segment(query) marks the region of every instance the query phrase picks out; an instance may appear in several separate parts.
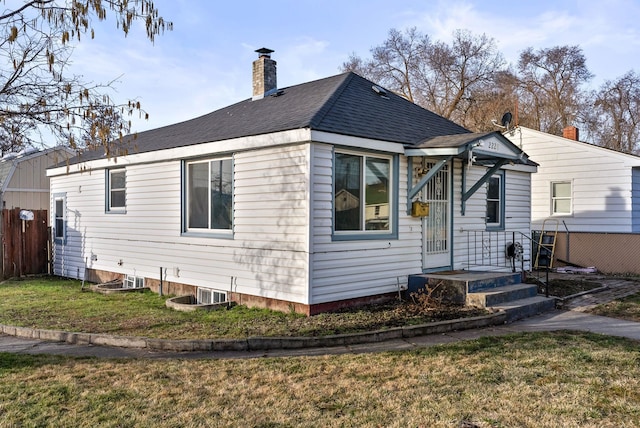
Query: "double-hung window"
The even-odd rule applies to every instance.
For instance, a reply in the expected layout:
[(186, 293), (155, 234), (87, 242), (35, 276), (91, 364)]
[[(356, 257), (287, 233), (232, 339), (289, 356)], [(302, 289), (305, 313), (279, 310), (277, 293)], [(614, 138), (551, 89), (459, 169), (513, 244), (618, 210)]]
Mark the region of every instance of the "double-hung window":
[(126, 178), (125, 169), (108, 169), (106, 172), (106, 179), (107, 183), (106, 190), (106, 212), (124, 212), (126, 208)]
[(53, 233), (55, 242), (60, 244), (64, 244), (66, 240), (66, 194), (55, 194), (53, 196), (54, 204), (53, 208), (54, 216), (54, 229)]
[(231, 232), (233, 225), (233, 174), (231, 158), (222, 158), (186, 162), (185, 170), (186, 174), (185, 189), (186, 198), (185, 227), (186, 231), (210, 231)]
[(571, 182), (568, 181), (564, 182), (551, 182), (551, 215), (570, 215), (572, 212), (572, 189)]
[(505, 203), (504, 199), (505, 195), (504, 176), (502, 171), (491, 176), (487, 182), (486, 213), (486, 225), (488, 229), (504, 229), (505, 209)]
[(393, 234), (393, 203), (394, 175), (393, 157), (370, 154), (358, 154), (346, 152), (336, 152), (334, 159), (334, 237), (350, 235), (371, 236), (382, 234)]

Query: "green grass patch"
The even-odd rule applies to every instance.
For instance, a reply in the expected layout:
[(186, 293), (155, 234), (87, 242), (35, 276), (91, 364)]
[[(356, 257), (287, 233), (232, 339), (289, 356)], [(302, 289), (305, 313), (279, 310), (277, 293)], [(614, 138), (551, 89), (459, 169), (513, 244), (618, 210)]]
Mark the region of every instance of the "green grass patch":
[(151, 291), (103, 294), (82, 290), (80, 281), (57, 278), (45, 277), (20, 281), (6, 281), (0, 285), (0, 324), (45, 329), (92, 333), (105, 333), (124, 336), (136, 336), (171, 339), (193, 339), (238, 338), (262, 336), (318, 336), (384, 329), (411, 324), (416, 324), (484, 314), (484, 310), (470, 308), (446, 307), (425, 311), (418, 311), (408, 303), (393, 302), (387, 305), (376, 305), (335, 313), (322, 314), (311, 317), (262, 309), (251, 309), (241, 305), (214, 311), (179, 312), (165, 306), (165, 301), (169, 296), (161, 296)]
[(585, 333), (553, 332), (490, 337), (410, 351), (369, 354), (268, 359), (206, 360), (113, 360), (21, 355), (19, 365), (12, 354), (0, 354), (0, 426), (148, 427), (203, 426), (230, 427), (342, 427), (346, 426), (379, 427), (561, 427), (640, 426), (640, 343), (628, 340)]

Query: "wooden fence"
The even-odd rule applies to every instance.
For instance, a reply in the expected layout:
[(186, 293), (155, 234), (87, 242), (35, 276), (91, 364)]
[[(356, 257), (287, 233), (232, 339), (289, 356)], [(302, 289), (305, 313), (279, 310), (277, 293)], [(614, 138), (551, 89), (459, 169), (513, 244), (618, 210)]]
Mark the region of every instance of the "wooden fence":
[(32, 274), (41, 274), (48, 273), (50, 254), (50, 234), (48, 226), (48, 210), (31, 210), (34, 215), (33, 220), (21, 220), (20, 215), (21, 208), (2, 209), (2, 279)]

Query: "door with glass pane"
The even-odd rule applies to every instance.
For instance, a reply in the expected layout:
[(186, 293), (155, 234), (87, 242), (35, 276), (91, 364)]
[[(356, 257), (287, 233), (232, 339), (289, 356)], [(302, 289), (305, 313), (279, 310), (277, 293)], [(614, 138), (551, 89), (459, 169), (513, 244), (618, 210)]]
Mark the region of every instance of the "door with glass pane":
[[(451, 209), (450, 198), (451, 190), (450, 173), (451, 165), (447, 164), (437, 172), (425, 186), (422, 191), (422, 201), (429, 203), (429, 215), (423, 218), (423, 269), (432, 269), (442, 267), (449, 267), (451, 264), (451, 238), (450, 234), (451, 220)], [(425, 163), (425, 169), (433, 168), (434, 163)]]

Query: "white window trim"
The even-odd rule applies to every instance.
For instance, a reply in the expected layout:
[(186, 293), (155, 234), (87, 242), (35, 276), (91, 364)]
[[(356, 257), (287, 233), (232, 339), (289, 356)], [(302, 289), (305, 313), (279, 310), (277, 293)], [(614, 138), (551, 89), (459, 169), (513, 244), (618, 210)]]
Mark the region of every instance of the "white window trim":
[(145, 284), (144, 277), (142, 277), (134, 275), (126, 275), (123, 281), (123, 288), (144, 288)]
[[(551, 181), (549, 189), (550, 193), (550, 216), (573, 216), (573, 188), (574, 188), (572, 180), (558, 180), (556, 181)], [(566, 197), (554, 197), (553, 188), (555, 184), (569, 184), (570, 188), (570, 196)], [(569, 200), (569, 212), (554, 212), (554, 202), (557, 200)]]
[(197, 292), (197, 304), (208, 304), (227, 303), (227, 294), (226, 292), (208, 288), (198, 287)]
[[(112, 213), (126, 213), (126, 201), (127, 193), (126, 176), (126, 172), (125, 168), (118, 168), (116, 169), (108, 169), (106, 172), (106, 177), (107, 181), (106, 186), (106, 211)], [(112, 199), (111, 195), (113, 190), (120, 191), (124, 191), (125, 197), (125, 201), (124, 206), (120, 206), (116, 207), (112, 206)], [(125, 184), (123, 188), (112, 188), (112, 173), (124, 173)]]
[(487, 181), (486, 188), (486, 201), (487, 205), (490, 200), (494, 200), (488, 197), (489, 185), (490, 179), (494, 177), (499, 177), (499, 190), (498, 209), (499, 209), (498, 216), (498, 221), (493, 223), (489, 222), (487, 216), (486, 228), (492, 230), (503, 230), (505, 227), (506, 191), (505, 175), (506, 175), (504, 171), (494, 173)]
[[(67, 232), (67, 208), (66, 193), (61, 193), (59, 194), (54, 194), (53, 197), (53, 232), (54, 242), (61, 244), (66, 244)], [(62, 230), (60, 236), (58, 236), (58, 232), (60, 232), (57, 226), (58, 222), (57, 211), (57, 204), (58, 200), (62, 202)]]
[[(188, 160), (184, 161), (183, 173), (184, 181), (182, 185), (182, 189), (184, 205), (183, 212), (183, 230), (184, 234), (192, 236), (209, 236), (227, 238), (232, 238), (235, 225), (235, 192), (234, 163), (233, 156), (225, 156), (223, 157), (211, 157)], [(231, 229), (197, 228), (189, 228), (188, 220), (190, 203), (188, 187), (189, 183), (189, 165), (201, 163), (205, 163), (209, 164), (209, 169), (211, 161), (222, 161), (226, 160), (231, 160), (231, 202), (232, 206), (231, 215)], [(209, 199), (207, 205), (209, 209), (211, 204)], [(211, 197), (210, 192), (208, 192), (208, 197)], [(208, 220), (210, 223), (210, 211)]]
[[(347, 237), (351, 237), (355, 239), (362, 238), (377, 237), (387, 237), (395, 234), (396, 232), (394, 228), (396, 211), (393, 205), (395, 198), (395, 188), (397, 179), (396, 174), (393, 155), (379, 154), (380, 153), (335, 149), (333, 155), (334, 163), (337, 154), (341, 154), (361, 157), (363, 159), (361, 179), (361, 188), (366, 190), (366, 174), (364, 173), (367, 158), (385, 159), (389, 161), (389, 217), (388, 221), (389, 225), (389, 230), (365, 230), (365, 215), (366, 207), (363, 203), (361, 209), (361, 216), (362, 222), (360, 230), (336, 230), (335, 219), (335, 205), (332, 209), (332, 217), (334, 217), (334, 221), (332, 226), (334, 238)], [(332, 186), (332, 199), (335, 204), (335, 182)], [(334, 169), (333, 173), (334, 181), (336, 173)]]

